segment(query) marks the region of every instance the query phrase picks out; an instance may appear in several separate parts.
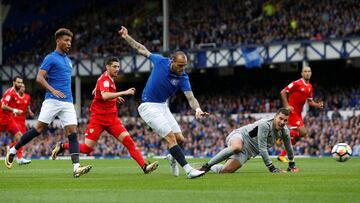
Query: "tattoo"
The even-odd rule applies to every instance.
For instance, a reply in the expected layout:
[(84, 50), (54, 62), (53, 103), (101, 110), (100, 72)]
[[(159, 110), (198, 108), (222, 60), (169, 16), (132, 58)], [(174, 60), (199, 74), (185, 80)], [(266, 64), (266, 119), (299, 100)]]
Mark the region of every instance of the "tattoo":
[(137, 50), (144, 48), (144, 46), (137, 42), (132, 38), (129, 36), (128, 35), (125, 39), (131, 47)]
[(137, 50), (138, 52), (139, 53), (147, 57), (151, 54), (150, 53), (145, 46), (136, 41), (130, 36), (128, 35), (125, 39), (131, 47)]
[(197, 100), (194, 96), (194, 95), (192, 91), (188, 91), (184, 92), (184, 93), (189, 103), (190, 107), (194, 110), (197, 110), (195, 109), (200, 108), (200, 106)]

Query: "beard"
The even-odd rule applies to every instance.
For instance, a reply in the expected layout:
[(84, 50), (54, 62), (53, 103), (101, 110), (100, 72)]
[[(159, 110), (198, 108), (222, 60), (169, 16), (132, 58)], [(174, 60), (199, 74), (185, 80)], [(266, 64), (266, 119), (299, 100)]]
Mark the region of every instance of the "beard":
[(18, 92), (19, 91), (21, 87), (19, 87), (15, 85), (15, 90)]

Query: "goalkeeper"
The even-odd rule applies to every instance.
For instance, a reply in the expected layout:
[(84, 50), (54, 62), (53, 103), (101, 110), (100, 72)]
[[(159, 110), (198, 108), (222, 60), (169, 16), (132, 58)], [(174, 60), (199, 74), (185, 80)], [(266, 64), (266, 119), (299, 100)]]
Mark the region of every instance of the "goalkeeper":
[[(286, 126), (289, 114), (289, 110), (285, 108), (280, 108), (272, 119), (262, 119), (232, 131), (226, 138), (226, 143), (228, 147), (221, 151), (208, 162), (202, 166), (200, 170), (207, 172), (211, 170), (217, 173), (232, 173), (236, 171), (245, 164), (247, 160), (260, 154), (268, 170), (273, 173), (284, 173), (285, 171), (274, 166), (269, 156), (268, 148), (274, 146), (275, 140), (279, 138), (283, 141), (289, 161), (289, 165), (286, 171), (293, 172), (299, 172), (299, 169), (295, 167), (294, 155), (290, 139), (289, 128)], [(217, 164), (225, 160), (227, 160), (224, 164)]]

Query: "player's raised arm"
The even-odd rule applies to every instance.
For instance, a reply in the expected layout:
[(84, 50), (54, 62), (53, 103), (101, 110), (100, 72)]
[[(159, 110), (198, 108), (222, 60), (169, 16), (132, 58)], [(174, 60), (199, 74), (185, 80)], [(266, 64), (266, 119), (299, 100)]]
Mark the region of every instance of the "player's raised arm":
[(132, 48), (136, 49), (138, 53), (146, 57), (149, 57), (151, 53), (145, 46), (136, 41), (128, 34), (128, 30), (123, 26), (121, 26), (121, 28), (118, 32), (121, 36), (122, 38), (126, 40), (126, 41)]
[(203, 112), (200, 107), (199, 103), (195, 97), (192, 91), (185, 91), (184, 93), (188, 101), (191, 108), (196, 111), (195, 118), (196, 116), (196, 119), (206, 116), (207, 116), (210, 114), (206, 112)]
[(42, 69), (40, 69), (37, 75), (36, 81), (42, 86), (52, 93), (55, 96), (59, 98), (65, 98), (65, 94), (64, 93), (60, 91), (55, 89), (50, 85), (49, 84), (45, 78), (46, 74), (47, 76), (47, 71)]

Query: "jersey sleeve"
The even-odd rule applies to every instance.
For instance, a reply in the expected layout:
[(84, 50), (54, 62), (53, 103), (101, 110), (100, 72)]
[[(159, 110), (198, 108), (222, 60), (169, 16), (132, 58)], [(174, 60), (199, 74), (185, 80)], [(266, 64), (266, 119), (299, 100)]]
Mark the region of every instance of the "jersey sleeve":
[(267, 137), (269, 133), (269, 129), (268, 125), (264, 122), (262, 123), (260, 123), (258, 127), (258, 133), (257, 138), (258, 136), (258, 141), (259, 153), (263, 160), (265, 165), (267, 166), (271, 164), (272, 164), (272, 162), (269, 155), (267, 147)]
[(287, 93), (291, 93), (295, 91), (296, 90), (298, 85), (297, 84), (295, 81), (293, 82), (292, 82), (284, 88)]
[(101, 92), (99, 93), (104, 92), (109, 92), (110, 90), (110, 81), (106, 79), (107, 80), (101, 80), (97, 82), (96, 88), (99, 88), (97, 89)]
[(155, 64), (159, 63), (161, 60), (166, 59), (166, 58), (160, 55), (156, 54), (150, 54), (149, 58), (152, 63)]
[(285, 127), (282, 131), (281, 138), (284, 144), (285, 149), (287, 153), (287, 156), (289, 160), (293, 160), (294, 156), (293, 148), (292, 147), (290, 135), (290, 131), (288, 127)]
[(40, 67), (43, 71), (44, 70), (49, 71), (52, 66), (53, 63), (51, 55), (47, 55), (44, 59)]
[(1, 101), (3, 104), (8, 105), (9, 105), (9, 104), (14, 98), (14, 97), (11, 92), (7, 91), (3, 96), (2, 100)]
[(190, 82), (188, 76), (181, 84), (180, 89), (183, 91), (181, 92), (192, 91)]

